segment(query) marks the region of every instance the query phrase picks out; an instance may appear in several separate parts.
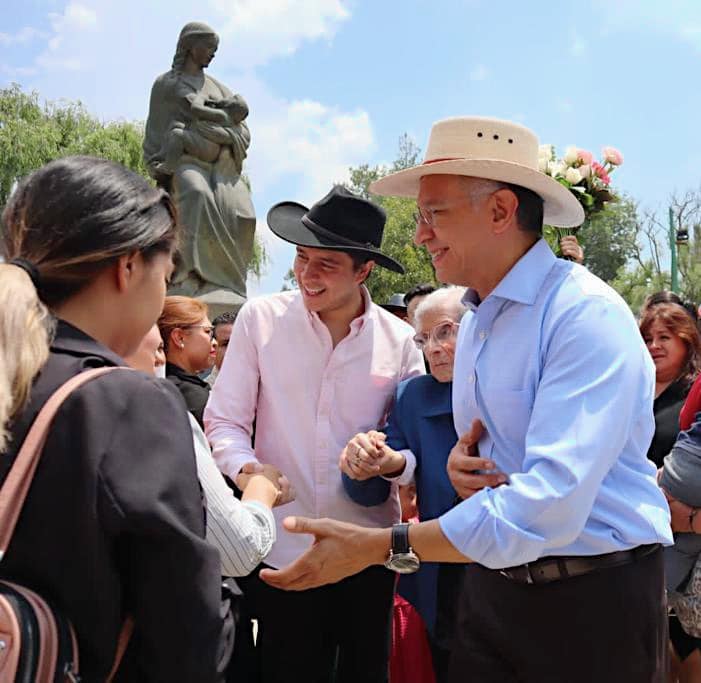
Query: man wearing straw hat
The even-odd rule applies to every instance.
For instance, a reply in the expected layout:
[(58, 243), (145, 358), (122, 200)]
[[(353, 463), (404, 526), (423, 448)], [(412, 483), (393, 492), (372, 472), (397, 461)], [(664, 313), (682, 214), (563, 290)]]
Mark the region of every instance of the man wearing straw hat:
[[(451, 454), (448, 473), (463, 501), (436, 521), (409, 526), (370, 530), (332, 520), (287, 519), (284, 526), (291, 532), (313, 534), (317, 541), (308, 552), (283, 570), (261, 572), (261, 577), (274, 586), (294, 590), (332, 582), (376, 563), (400, 571), (414, 571), (421, 561), (467, 562), (451, 663), (451, 681), (664, 682), (667, 646), (661, 545), (672, 543), (667, 506), (645, 454), (653, 433), (654, 370), (628, 307), (616, 293), (580, 265), (555, 258), (542, 237), (542, 225), (575, 226), (584, 220), (580, 204), (566, 188), (537, 170), (538, 139), (528, 128), (500, 120), (463, 116), (434, 124), (423, 164), (377, 180), (370, 189), (380, 194), (416, 197), (418, 208), (415, 241), (429, 250), (439, 280), (470, 287), (465, 299), (471, 311), (460, 327), (453, 388), (454, 421), (461, 438)], [(363, 458), (382, 458), (381, 453), (365, 452)]]

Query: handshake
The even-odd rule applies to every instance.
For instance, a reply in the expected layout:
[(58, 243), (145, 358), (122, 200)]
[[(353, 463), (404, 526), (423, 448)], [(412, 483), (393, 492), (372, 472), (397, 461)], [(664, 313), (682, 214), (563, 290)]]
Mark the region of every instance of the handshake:
[(251, 462), (244, 464), (235, 481), (237, 487), (244, 493), (249, 486), (258, 487), (266, 487), (270, 490), (274, 486), (275, 496), (271, 502), (271, 506), (280, 506), (293, 501), (295, 498), (295, 492), (286, 476), (278, 469), (272, 465), (268, 464), (261, 464), (257, 462)]
[[(485, 487), (495, 487), (507, 483), (507, 476), (495, 471), (495, 465), (492, 460), (480, 457), (478, 443), (485, 431), (483, 424), (476, 419), (471, 425), (471, 429), (460, 438), (449, 454), (446, 466), (448, 475), (453, 487), (460, 498), (466, 499)], [(340, 455), (339, 467), (349, 478), (361, 481), (377, 476), (394, 477), (401, 475), (407, 466), (407, 460), (405, 456), (386, 445), (386, 436), (382, 432), (370, 431), (357, 434), (350, 440)]]

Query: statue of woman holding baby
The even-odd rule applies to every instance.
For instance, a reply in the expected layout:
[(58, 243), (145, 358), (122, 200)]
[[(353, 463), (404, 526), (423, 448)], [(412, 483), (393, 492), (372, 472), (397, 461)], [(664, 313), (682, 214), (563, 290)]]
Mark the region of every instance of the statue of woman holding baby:
[(255, 215), (248, 188), (240, 176), (250, 141), (250, 133), (245, 122), (248, 110), (245, 100), (205, 73), (216, 52), (219, 41), (217, 34), (206, 24), (192, 21), (181, 30), (171, 70), (157, 78), (152, 88), (144, 145), (144, 159), (150, 172), (159, 184), (169, 190), (174, 198), (185, 234), (169, 293), (196, 296), (218, 289), (230, 290), (245, 299), (247, 270), (252, 256), (255, 226)]

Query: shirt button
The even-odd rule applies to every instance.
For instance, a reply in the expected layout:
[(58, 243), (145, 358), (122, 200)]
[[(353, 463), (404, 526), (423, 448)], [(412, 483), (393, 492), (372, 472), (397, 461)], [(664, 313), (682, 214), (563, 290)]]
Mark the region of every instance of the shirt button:
[(487, 337), (487, 332), (483, 330), (484, 331), (480, 331), (479, 336), (480, 339), (483, 340)]
[(474, 383), (475, 379), (475, 378), (474, 374), (470, 374), (468, 378), (469, 383)]

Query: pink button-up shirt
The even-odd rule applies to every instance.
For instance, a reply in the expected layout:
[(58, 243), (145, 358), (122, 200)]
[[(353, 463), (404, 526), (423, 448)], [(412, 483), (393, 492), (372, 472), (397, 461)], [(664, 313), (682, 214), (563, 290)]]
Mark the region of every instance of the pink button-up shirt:
[[(399, 505), (395, 490), (384, 504), (365, 508), (353, 502), (345, 493), (338, 464), (340, 452), (353, 435), (383, 426), (398, 382), (424, 372), (423, 357), (412, 342), (413, 330), (406, 323), (372, 303), (364, 287), (365, 313), (351, 322), (349, 334), (333, 348), (329, 331), (316, 314), (307, 310), (298, 291), (280, 293), (246, 302), (236, 318), (225, 359), (204, 414), (206, 432), (219, 468), (233, 479), (245, 463), (255, 461), (276, 465), (288, 478), (296, 491), (296, 501), (273, 510), (278, 528), (277, 540), (265, 562), (276, 568), (296, 559), (313, 542), (309, 536), (286, 533), (281, 526), (282, 519), (292, 514), (315, 518), (329, 517), (373, 527), (389, 525), (399, 520)], [(255, 451), (251, 446), (252, 424), (256, 420)]]

